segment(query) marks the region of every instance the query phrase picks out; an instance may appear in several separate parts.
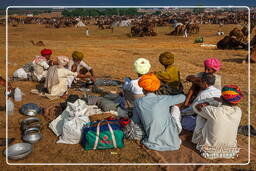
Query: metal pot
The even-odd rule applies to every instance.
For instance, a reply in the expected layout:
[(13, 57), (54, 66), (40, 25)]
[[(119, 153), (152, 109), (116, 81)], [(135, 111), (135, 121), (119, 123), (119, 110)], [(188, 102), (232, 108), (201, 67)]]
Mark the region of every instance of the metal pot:
[(29, 117), (25, 119), (21, 122), (21, 130), (24, 131), (30, 128), (38, 128), (39, 130), (43, 127), (42, 126), (40, 122), (40, 119), (36, 117)]
[(36, 115), (41, 113), (42, 111), (42, 110), (37, 104), (31, 103), (27, 103), (29, 104), (24, 104), (20, 109), (20, 111), (21, 113), (26, 115), (29, 116), (36, 116)]
[(4, 154), (6, 156), (10, 159), (15, 160), (22, 159), (29, 155), (32, 151), (32, 145), (28, 143), (16, 143), (18, 144), (14, 144), (8, 147), (8, 152), (7, 154), (7, 149), (5, 149)]
[(36, 128), (30, 128), (26, 130), (25, 130), (22, 138), (23, 140), (30, 143), (34, 143), (38, 142), (41, 138), (41, 136), (40, 129)]

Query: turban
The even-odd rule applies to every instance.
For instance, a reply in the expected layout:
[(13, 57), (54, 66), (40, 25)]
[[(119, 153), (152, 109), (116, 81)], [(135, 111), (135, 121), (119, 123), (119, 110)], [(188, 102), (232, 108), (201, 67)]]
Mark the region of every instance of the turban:
[(83, 59), (84, 55), (83, 53), (78, 51), (74, 51), (72, 54), (73, 61), (74, 60), (80, 60), (81, 61)]
[(174, 54), (170, 52), (165, 52), (161, 54), (160, 54), (159, 58), (159, 62), (163, 65), (165, 66), (172, 65), (174, 62)]
[(224, 100), (229, 102), (233, 104), (237, 104), (239, 101), (240, 103), (240, 101), (243, 96), (243, 94), (241, 92), (240, 88), (234, 85), (225, 85), (222, 89), (222, 97)]
[(42, 56), (47, 55), (51, 55), (52, 53), (53, 52), (49, 49), (43, 49), (42, 48), (41, 53)]
[(145, 90), (153, 92), (159, 89), (160, 85), (160, 80), (152, 73), (144, 75), (140, 78), (138, 83), (140, 87), (141, 87)]
[(66, 66), (68, 64), (69, 60), (69, 58), (65, 56), (59, 56), (57, 57), (58, 65), (62, 66)]
[(138, 58), (134, 63), (134, 71), (139, 74), (143, 75), (148, 73), (151, 67), (149, 60), (148, 60), (144, 58)]
[(214, 58), (208, 58), (210, 59), (206, 59), (204, 62), (205, 67), (208, 67), (213, 69), (217, 71), (221, 70), (220, 69), (221, 64), (222, 65), (218, 59)]

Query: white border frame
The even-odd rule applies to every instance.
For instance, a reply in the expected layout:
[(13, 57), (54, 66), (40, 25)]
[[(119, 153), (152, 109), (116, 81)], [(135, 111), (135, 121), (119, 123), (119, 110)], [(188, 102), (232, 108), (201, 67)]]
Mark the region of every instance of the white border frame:
[[(239, 8), (244, 8), (248, 10), (248, 126), (250, 123), (250, 8), (247, 6), (8, 6), (6, 9), (6, 81), (6, 87), (8, 87), (8, 10), (11, 8), (54, 8), (58, 9), (69, 8), (234, 8), (232, 9)], [(179, 165), (183, 166), (192, 165), (213, 165), (217, 166), (224, 165), (248, 165), (250, 162), (250, 128), (249, 126), (248, 133), (248, 162), (246, 163), (9, 163), (8, 158), (7, 156), (6, 159), (6, 163), (9, 165), (19, 166), (22, 165), (116, 165), (169, 165)], [(7, 140), (8, 136), (8, 115), (6, 114), (6, 134), (7, 154), (8, 152), (8, 144)], [(6, 90), (6, 113), (7, 113), (8, 109), (7, 100), (7, 88)]]

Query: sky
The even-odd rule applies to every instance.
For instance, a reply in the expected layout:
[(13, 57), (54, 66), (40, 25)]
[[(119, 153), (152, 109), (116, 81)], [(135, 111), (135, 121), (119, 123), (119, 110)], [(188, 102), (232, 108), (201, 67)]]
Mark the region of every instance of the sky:
[(256, 6), (256, 0), (0, 0), (0, 8), (5, 8), (8, 6), (194, 6), (198, 5), (211, 6), (226, 6), (230, 5), (237, 6)]

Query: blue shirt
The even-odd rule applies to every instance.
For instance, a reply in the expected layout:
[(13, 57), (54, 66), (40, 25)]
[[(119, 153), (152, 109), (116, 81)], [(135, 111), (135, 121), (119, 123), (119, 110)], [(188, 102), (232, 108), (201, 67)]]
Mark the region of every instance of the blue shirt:
[(134, 123), (142, 124), (146, 135), (142, 142), (145, 146), (151, 149), (159, 151), (163, 151), (178, 150), (180, 147), (181, 141), (178, 135), (178, 130), (174, 118), (170, 114), (169, 110), (171, 106), (181, 103), (185, 101), (185, 95), (156, 95), (153, 93), (149, 93), (144, 97), (136, 100), (134, 104), (133, 115), (132, 119)]

